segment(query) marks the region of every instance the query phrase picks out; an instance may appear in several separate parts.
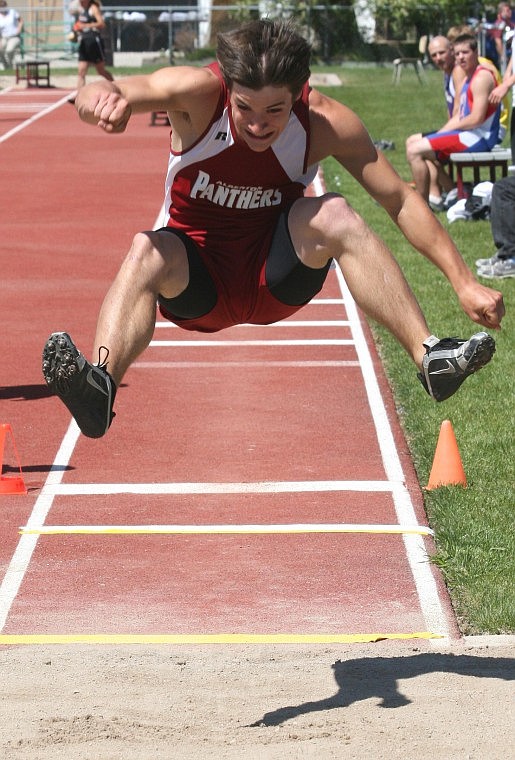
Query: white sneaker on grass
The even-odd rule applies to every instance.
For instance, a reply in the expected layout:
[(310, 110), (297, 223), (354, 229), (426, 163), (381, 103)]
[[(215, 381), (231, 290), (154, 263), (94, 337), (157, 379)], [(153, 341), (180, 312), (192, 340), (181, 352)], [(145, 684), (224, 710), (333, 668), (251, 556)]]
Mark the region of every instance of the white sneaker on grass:
[(497, 259), (492, 263), (478, 268), (477, 275), (483, 278), (490, 279), (515, 277), (515, 258), (510, 258), (508, 259)]
[(489, 258), (484, 258), (476, 260), (475, 263), (478, 268), (491, 266), (492, 265), (498, 260), (498, 254), (497, 251), (494, 255)]

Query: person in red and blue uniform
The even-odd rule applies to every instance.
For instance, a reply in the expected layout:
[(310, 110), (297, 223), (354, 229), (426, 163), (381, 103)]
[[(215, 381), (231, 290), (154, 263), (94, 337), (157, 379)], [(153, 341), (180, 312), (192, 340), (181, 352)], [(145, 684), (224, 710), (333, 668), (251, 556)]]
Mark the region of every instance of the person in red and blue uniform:
[(501, 105), (489, 101), (489, 96), (496, 86), (495, 76), (491, 70), (480, 65), (478, 59), (477, 39), (475, 35), (463, 34), (456, 38), (454, 45), (455, 60), (464, 71), (466, 76), (460, 95), (460, 105), (458, 113), (452, 116), (440, 130), (425, 135), (418, 140), (409, 142), (407, 146), (407, 157), (417, 189), (427, 201), (429, 197), (430, 173), (426, 162), (445, 161), (454, 152), (483, 152), (492, 150), (498, 141)]

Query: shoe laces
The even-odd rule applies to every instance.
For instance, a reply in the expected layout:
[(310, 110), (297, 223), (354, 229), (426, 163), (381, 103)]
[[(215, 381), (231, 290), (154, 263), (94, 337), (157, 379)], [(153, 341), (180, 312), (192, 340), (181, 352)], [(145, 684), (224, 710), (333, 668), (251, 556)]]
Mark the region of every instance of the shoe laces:
[[(110, 352), (108, 348), (104, 346), (100, 346), (98, 350), (98, 361), (95, 366), (102, 370), (107, 371), (108, 359)], [(104, 357), (102, 360), (103, 353), (101, 352), (106, 352)]]
[(442, 339), (434, 346), (429, 350), (449, 349), (456, 348), (464, 342), (463, 340), (455, 336), (453, 337), (447, 337)]

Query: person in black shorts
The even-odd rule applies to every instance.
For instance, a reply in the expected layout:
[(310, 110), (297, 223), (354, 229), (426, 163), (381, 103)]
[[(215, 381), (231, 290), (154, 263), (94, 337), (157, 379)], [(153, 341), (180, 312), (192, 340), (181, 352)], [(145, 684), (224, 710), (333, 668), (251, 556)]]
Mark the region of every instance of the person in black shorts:
[(73, 27), (79, 43), (78, 54), (78, 75), (77, 90), (86, 85), (86, 75), (90, 65), (94, 65), (98, 74), (109, 81), (113, 81), (113, 76), (106, 68), (103, 42), (101, 36), (101, 30), (105, 28), (105, 23), (98, 0), (80, 0), (77, 9), (77, 19)]

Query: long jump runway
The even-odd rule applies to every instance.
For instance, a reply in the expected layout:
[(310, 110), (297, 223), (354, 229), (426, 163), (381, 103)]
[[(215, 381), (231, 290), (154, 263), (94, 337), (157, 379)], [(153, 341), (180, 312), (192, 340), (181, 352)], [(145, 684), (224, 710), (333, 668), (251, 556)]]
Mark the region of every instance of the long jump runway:
[(2, 350), (0, 422), (12, 426), (14, 454), (5, 440), (3, 478), (15, 472), (17, 450), (28, 495), (0, 495), (0, 644), (76, 642), (200, 643), (335, 642), (457, 637), (457, 629), (440, 576), (428, 560), (433, 548), (420, 491), (393, 409), (390, 394), (366, 325), (335, 268), (319, 296), (291, 320), (271, 326), (242, 326), (209, 336), (190, 334), (158, 319), (152, 344), (128, 372), (115, 402), (116, 419), (106, 437), (96, 442), (82, 437), (61, 402), (49, 396), (41, 376), (40, 353), (49, 332), (66, 329), (89, 355), (98, 309), (136, 230), (154, 227), (161, 203), (168, 144), (168, 129), (150, 126), (148, 115), (134, 116), (126, 135), (109, 136), (80, 122), (64, 90), (4, 92), (0, 97), (0, 148), (4, 202), (0, 213)]

